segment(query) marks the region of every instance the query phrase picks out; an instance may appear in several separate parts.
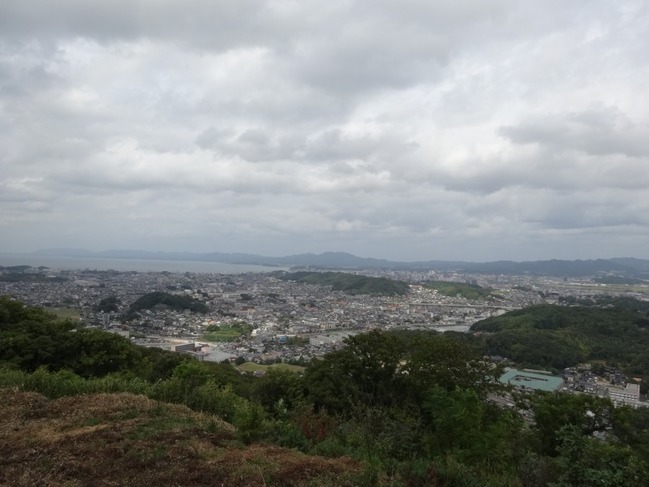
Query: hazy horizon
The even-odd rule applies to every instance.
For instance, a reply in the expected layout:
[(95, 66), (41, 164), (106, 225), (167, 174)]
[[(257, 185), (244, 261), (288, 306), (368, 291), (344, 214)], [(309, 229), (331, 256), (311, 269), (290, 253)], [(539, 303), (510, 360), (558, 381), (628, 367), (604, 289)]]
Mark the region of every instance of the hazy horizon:
[[(21, 256), (64, 258), (77, 259), (92, 258), (120, 260), (137, 260), (142, 258), (146, 260), (173, 261), (172, 254), (183, 254), (198, 257), (214, 253), (221, 254), (235, 254), (239, 252), (223, 252), (219, 250), (213, 250), (204, 252), (147, 250), (139, 249), (107, 249), (95, 250), (76, 248), (43, 248), (32, 251), (24, 252), (8, 252), (0, 251), (0, 265), (2, 265), (2, 256), (20, 257)], [(244, 253), (254, 256), (273, 258), (280, 258), (298, 255), (346, 254), (356, 257), (407, 263), (412, 262), (427, 262), (425, 261), (480, 263), (503, 261), (526, 262), (558, 260), (576, 261), (581, 260), (604, 260), (628, 258), (634, 258), (644, 260), (649, 260), (631, 255), (600, 256), (592, 258), (556, 259), (555, 258), (518, 260), (514, 259), (497, 259), (490, 261), (474, 261), (467, 259), (414, 259), (398, 258), (394, 259), (357, 254), (341, 251), (330, 250), (322, 252), (298, 252), (294, 254), (284, 254)], [(158, 259), (152, 256), (158, 254), (169, 254), (164, 259)], [(150, 253), (151, 257), (145, 257), (134, 255), (139, 253)], [(188, 262), (220, 262), (199, 260), (193, 261), (189, 258)], [(113, 253), (124, 253), (124, 256), (110, 255)], [(82, 255), (86, 252), (90, 252), (90, 255)], [(249, 265), (247, 264), (233, 264), (237, 265)], [(101, 256), (103, 252), (107, 256)], [(133, 255), (127, 256), (129, 252)]]
[(237, 2), (115, 0), (111, 2), (4, 0), (0, 8), (0, 252), (28, 252), (50, 247), (240, 253), (275, 256), (340, 251), (364, 257), (409, 261), (573, 260), (628, 256), (649, 259), (649, 42), (649, 3), (640, 0), (580, 2), (515, 0), (330, 2), (241, 0)]

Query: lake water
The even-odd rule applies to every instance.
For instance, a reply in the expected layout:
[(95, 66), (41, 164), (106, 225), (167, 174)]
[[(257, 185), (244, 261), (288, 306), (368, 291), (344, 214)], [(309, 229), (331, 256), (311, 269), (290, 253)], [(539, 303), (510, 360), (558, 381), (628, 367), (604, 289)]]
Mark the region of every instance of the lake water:
[(213, 262), (136, 259), (100, 258), (44, 256), (29, 254), (10, 254), (0, 253), (0, 266), (29, 265), (33, 267), (45, 266), (52, 269), (65, 270), (106, 270), (148, 272), (160, 272), (164, 271), (173, 272), (236, 274), (253, 272), (257, 273), (281, 270), (286, 270), (286, 268)]

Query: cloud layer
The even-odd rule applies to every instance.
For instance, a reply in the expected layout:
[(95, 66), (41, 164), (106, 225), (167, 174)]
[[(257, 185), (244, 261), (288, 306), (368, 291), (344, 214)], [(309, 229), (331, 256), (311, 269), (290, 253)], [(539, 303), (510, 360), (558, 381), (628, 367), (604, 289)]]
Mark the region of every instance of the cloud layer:
[(644, 1), (543, 2), (513, 0), (326, 2), (305, 1), (119, 0), (109, 2), (4, 0), (0, 10), (0, 251), (32, 250), (45, 247), (142, 248), (162, 250), (241, 251), (278, 255), (310, 251), (343, 250), (362, 255), (406, 260), (425, 259), (488, 260), (633, 256), (649, 258), (649, 55), (649, 8)]

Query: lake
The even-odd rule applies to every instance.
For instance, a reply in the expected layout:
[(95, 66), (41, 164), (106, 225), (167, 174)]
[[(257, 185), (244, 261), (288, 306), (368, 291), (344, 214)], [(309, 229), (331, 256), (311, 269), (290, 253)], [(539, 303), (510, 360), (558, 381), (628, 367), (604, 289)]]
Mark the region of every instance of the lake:
[(147, 259), (124, 259), (114, 258), (45, 256), (29, 254), (16, 254), (0, 253), (0, 266), (29, 265), (33, 267), (43, 266), (54, 269), (63, 270), (112, 270), (125, 272), (129, 271), (146, 272), (176, 272), (236, 274), (255, 272), (255, 273), (270, 272), (278, 270), (286, 270), (286, 267), (272, 267), (256, 265), (222, 263), (218, 262), (161, 260)]

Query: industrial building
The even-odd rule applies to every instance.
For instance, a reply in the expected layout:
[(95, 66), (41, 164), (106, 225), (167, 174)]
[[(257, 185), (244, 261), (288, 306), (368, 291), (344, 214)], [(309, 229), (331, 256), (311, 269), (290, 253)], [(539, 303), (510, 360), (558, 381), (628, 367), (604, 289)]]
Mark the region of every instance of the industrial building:
[(512, 369), (506, 369), (506, 371), (499, 379), (501, 383), (508, 384), (518, 388), (546, 391), (550, 392), (559, 389), (563, 383), (563, 378), (540, 371), (522, 370)]

